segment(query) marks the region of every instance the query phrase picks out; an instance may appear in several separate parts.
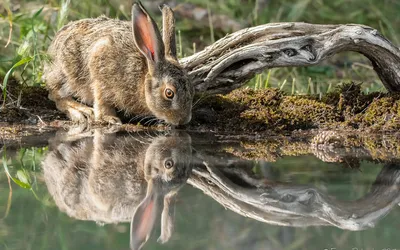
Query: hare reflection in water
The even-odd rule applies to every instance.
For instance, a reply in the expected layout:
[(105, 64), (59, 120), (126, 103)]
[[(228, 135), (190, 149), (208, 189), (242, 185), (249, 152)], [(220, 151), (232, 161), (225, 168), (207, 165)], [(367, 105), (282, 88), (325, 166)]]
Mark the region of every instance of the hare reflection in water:
[(112, 223), (125, 222), (131, 220), (131, 249), (139, 249), (147, 241), (158, 213), (158, 208), (163, 205), (161, 220), (161, 234), (159, 241), (163, 243), (169, 239), (173, 230), (173, 201), (178, 190), (186, 182), (191, 171), (191, 161), (192, 153), (190, 136), (184, 133), (172, 135), (145, 138), (137, 134), (118, 136), (114, 134), (103, 134), (97, 129), (92, 137), (86, 137), (75, 140), (68, 136), (57, 135), (50, 144), (50, 150), (43, 162), (44, 177), (49, 191), (59, 208), (70, 216), (82, 220), (91, 220), (101, 223)]

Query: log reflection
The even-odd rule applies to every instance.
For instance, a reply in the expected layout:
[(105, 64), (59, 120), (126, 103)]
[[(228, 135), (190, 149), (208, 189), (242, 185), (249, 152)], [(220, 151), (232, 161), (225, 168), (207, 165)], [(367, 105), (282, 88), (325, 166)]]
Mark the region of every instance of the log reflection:
[(241, 215), (270, 224), (288, 226), (303, 227), (321, 225), (329, 225), (348, 230), (361, 230), (372, 227), (400, 202), (400, 166), (398, 162), (386, 163), (376, 178), (368, 194), (360, 199), (352, 201), (341, 201), (312, 185), (303, 185), (288, 183), (269, 182), (254, 175), (251, 171), (253, 163), (240, 160), (223, 163), (214, 157), (210, 157), (199, 156), (199, 160), (194, 168), (188, 183), (199, 189), (225, 207)]

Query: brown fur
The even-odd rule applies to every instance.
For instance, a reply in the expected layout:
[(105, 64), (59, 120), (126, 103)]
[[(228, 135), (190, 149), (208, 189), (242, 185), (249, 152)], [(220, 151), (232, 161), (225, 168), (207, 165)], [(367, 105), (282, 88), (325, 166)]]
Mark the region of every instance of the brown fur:
[[(164, 25), (171, 25), (163, 28), (170, 31), (163, 38), (165, 42), (165, 48), (158, 29), (154, 22), (140, 5), (136, 4), (133, 8), (134, 35), (132, 31), (132, 22), (116, 20), (103, 17), (92, 19), (86, 19), (70, 23), (61, 29), (57, 34), (48, 50), (52, 61), (45, 65), (44, 78), (50, 93), (49, 98), (56, 102), (58, 109), (67, 113), (72, 120), (79, 121), (93, 120), (114, 123), (121, 123), (115, 115), (115, 109), (122, 110), (131, 115), (154, 116), (172, 124), (184, 124), (190, 121), (193, 95), (193, 89), (186, 74), (176, 59), (175, 36), (172, 10), (165, 6), (169, 11), (163, 11)], [(140, 37), (144, 30), (134, 31), (149, 26), (154, 28), (153, 32), (152, 41), (156, 47), (160, 47), (156, 60), (151, 60), (146, 53)], [(176, 89), (174, 100), (165, 99), (164, 92), (165, 88), (171, 86)], [(138, 18), (134, 16), (143, 15), (148, 18)], [(175, 55), (171, 56), (170, 51), (174, 51)], [(147, 19), (150, 23), (143, 24)]]

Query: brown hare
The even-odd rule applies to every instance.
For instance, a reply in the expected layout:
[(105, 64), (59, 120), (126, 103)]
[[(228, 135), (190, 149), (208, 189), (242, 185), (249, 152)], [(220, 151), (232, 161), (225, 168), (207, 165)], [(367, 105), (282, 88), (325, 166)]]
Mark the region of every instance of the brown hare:
[(50, 149), (42, 163), (45, 181), (49, 191), (60, 210), (77, 219), (84, 220), (91, 220), (101, 223), (115, 223), (131, 221), (131, 249), (139, 249), (146, 242), (152, 230), (159, 209), (163, 207), (161, 215), (161, 235), (158, 242), (166, 242), (173, 232), (174, 199), (178, 191), (186, 182), (191, 172), (191, 161), (192, 153), (190, 136), (186, 134), (163, 136), (147, 139), (138, 135), (127, 135), (103, 134), (97, 129), (92, 137), (74, 138), (60, 134), (50, 142)]
[(56, 35), (48, 51), (51, 60), (45, 64), (43, 79), (49, 91), (49, 98), (55, 102), (59, 110), (64, 112), (74, 121), (96, 121), (117, 124), (122, 123), (116, 115), (116, 109), (123, 111), (128, 115), (145, 116), (153, 116), (174, 125), (187, 124), (191, 119), (191, 113), (194, 90), (185, 71), (179, 64), (176, 50), (174, 17), (171, 8), (165, 5), (161, 8), (163, 16), (163, 30), (162, 37), (156, 24), (139, 2), (132, 6), (132, 22), (112, 19), (101, 17), (94, 19), (86, 19), (72, 22), (62, 28)]

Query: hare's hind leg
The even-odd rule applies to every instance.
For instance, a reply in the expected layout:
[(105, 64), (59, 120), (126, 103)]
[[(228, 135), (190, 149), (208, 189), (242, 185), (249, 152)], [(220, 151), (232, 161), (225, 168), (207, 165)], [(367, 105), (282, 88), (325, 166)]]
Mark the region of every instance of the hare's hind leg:
[(63, 112), (67, 114), (67, 115), (72, 121), (81, 122), (86, 122), (94, 120), (94, 113), (93, 108), (87, 106), (76, 101), (70, 97), (60, 97), (56, 90), (52, 90), (51, 92), (50, 90), (49, 98), (55, 102), (58, 109)]
[(49, 99), (55, 102), (57, 109), (67, 114), (67, 115), (72, 121), (81, 122), (86, 122), (94, 119), (94, 115), (93, 108), (87, 106), (76, 101), (69, 95), (63, 94), (62, 96), (63, 89), (66, 85), (66, 78), (60, 67), (55, 64), (45, 65), (45, 72), (44, 79), (46, 83), (47, 89), (49, 89)]

